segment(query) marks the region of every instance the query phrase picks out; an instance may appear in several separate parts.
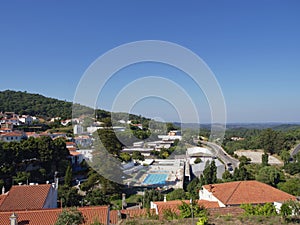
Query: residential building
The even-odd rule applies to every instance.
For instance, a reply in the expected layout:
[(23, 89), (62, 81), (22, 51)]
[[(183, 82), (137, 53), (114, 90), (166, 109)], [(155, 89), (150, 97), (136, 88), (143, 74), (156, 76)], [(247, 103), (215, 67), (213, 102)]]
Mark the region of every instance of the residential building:
[[(15, 224), (42, 225), (51, 225), (55, 224), (57, 220), (59, 215), (63, 209), (59, 208), (54, 209), (50, 209), (32, 210), (22, 211), (14, 210), (7, 212), (0, 212), (0, 219), (1, 225), (9, 225), (10, 217), (14, 214), (16, 219)], [(82, 207), (76, 208), (81, 212), (83, 217), (84, 217), (85, 221), (82, 225), (89, 225), (97, 221), (104, 225), (110, 225), (117, 224), (118, 219), (116, 213), (113, 214), (113, 218), (110, 217), (110, 210), (108, 206), (96, 206), (92, 207)]]
[(29, 115), (21, 115), (23, 116), (19, 117), (19, 121), (24, 124), (30, 125), (34, 122), (34, 118)]
[(269, 203), (282, 202), (290, 200), (296, 200), (296, 197), (266, 184), (256, 181), (237, 181), (235, 182), (229, 182), (225, 183), (204, 185), (202, 190), (199, 191), (199, 199), (204, 200), (218, 202), (221, 207), (225, 207), (238, 206), (242, 204), (262, 204)]
[(74, 125), (73, 130), (73, 132), (75, 135), (79, 135), (83, 133), (84, 131), (83, 126), (78, 124)]
[(0, 140), (1, 140), (5, 142), (10, 142), (14, 141), (18, 142), (22, 140), (22, 139), (26, 137), (24, 133), (20, 131), (14, 131), (10, 132), (7, 132), (0, 134)]
[(14, 211), (33, 210), (53, 208), (57, 208), (57, 184), (45, 184), (39, 185), (33, 184), (31, 185), (22, 185), (12, 186), (10, 190), (6, 193), (0, 195), (0, 212), (5, 211)]

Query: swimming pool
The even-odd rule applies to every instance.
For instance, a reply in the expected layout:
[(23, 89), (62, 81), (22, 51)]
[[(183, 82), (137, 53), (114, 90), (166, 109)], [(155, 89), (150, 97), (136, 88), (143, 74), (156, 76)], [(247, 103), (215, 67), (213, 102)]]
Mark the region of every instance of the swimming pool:
[(156, 184), (165, 184), (166, 182), (166, 181), (168, 174), (148, 174), (146, 178), (144, 179), (143, 184), (151, 185)]

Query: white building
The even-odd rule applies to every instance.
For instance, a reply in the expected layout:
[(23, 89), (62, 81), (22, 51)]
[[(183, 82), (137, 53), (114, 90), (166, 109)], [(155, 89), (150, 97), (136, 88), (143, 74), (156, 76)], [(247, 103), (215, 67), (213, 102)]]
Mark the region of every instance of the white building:
[(74, 124), (73, 131), (75, 135), (78, 135), (83, 133), (83, 127), (80, 125), (76, 124), (75, 126)]

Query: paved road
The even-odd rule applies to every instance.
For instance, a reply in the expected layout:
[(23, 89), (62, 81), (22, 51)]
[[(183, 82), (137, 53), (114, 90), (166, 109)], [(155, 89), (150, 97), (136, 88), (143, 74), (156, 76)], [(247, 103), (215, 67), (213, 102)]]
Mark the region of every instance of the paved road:
[(291, 153), (291, 156), (293, 156), (297, 154), (299, 151), (300, 153), (300, 144), (298, 144), (293, 150)]
[(212, 150), (214, 155), (219, 158), (227, 165), (229, 163), (231, 163), (233, 168), (233, 169), (237, 167), (238, 167), (239, 161), (236, 159), (227, 154), (224, 149), (220, 146), (216, 144), (215, 143), (202, 141), (203, 144), (208, 146)]

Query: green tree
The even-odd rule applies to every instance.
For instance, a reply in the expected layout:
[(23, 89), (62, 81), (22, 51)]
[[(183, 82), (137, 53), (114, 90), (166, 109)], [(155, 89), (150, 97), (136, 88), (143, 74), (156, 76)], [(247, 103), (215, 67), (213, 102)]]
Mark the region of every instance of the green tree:
[(127, 152), (124, 152), (120, 153), (120, 159), (125, 162), (127, 162), (131, 161), (131, 157), (130, 154), (126, 153)]
[(295, 196), (300, 196), (300, 178), (290, 178), (292, 179), (288, 179), (286, 182), (282, 182), (278, 183), (278, 187), (279, 189)]
[(64, 179), (64, 185), (67, 187), (71, 187), (72, 185), (72, 168), (70, 164), (69, 164), (66, 171)]
[(284, 136), (281, 132), (275, 131), (269, 128), (270, 129), (263, 130), (260, 135), (259, 142), (261, 147), (264, 149), (266, 153), (275, 154), (273, 153), (278, 153), (282, 150), (282, 146), (284, 146), (284, 142), (285, 142)]
[(281, 171), (276, 168), (272, 166), (267, 166), (262, 168), (261, 168), (256, 176), (256, 180), (273, 186), (276, 187), (279, 182), (280, 182), (284, 175), (281, 172)]
[(267, 203), (263, 205), (256, 205), (246, 204), (242, 204), (240, 207), (245, 210), (244, 214), (247, 215), (265, 216), (273, 216), (277, 215), (276, 209), (274, 205), (271, 203)]
[(65, 207), (79, 206), (81, 205), (82, 197), (83, 196), (79, 195), (78, 190), (75, 188), (71, 188), (63, 186), (59, 186), (58, 193), (58, 197), (61, 202), (62, 206)]
[(180, 214), (181, 218), (191, 218), (193, 214), (194, 217), (202, 217), (206, 215), (207, 217), (207, 212), (205, 208), (197, 203), (197, 201), (193, 201), (189, 204), (185, 202), (181, 202), (183, 203), (178, 207), (180, 211)]
[(228, 170), (224, 170), (226, 171), (222, 174), (222, 177), (223, 181), (228, 182), (233, 180), (233, 176)]
[(208, 162), (210, 161), (207, 161), (205, 168), (203, 172), (204, 184), (212, 184), (217, 183), (217, 168), (215, 164), (215, 162), (213, 159), (211, 163)]
[(197, 157), (195, 161), (193, 162), (196, 164), (203, 162), (202, 161), (200, 157)]
[(263, 153), (265, 154), (262, 154), (262, 167), (268, 166), (268, 159), (269, 155), (267, 153)]
[(137, 151), (133, 151), (132, 155), (132, 159), (140, 160), (143, 161), (144, 160), (144, 156), (140, 153), (142, 152)]
[(290, 151), (284, 150), (286, 151), (282, 151), (280, 154), (280, 156), (284, 163), (284, 166), (288, 164), (290, 161), (291, 156), (289, 152)]
[(108, 197), (98, 188), (99, 189), (95, 189), (89, 192), (88, 193), (85, 198), (84, 200), (87, 202), (87, 205), (108, 205), (110, 203)]
[(57, 221), (55, 224), (56, 225), (79, 225), (84, 223), (85, 221), (83, 216), (81, 212), (75, 208), (71, 208), (69, 209), (64, 209), (61, 214), (59, 214)]
[(30, 173), (28, 172), (17, 172), (17, 175), (13, 177), (14, 183), (16, 184), (21, 183), (25, 184), (24, 183), (26, 184), (27, 183), (30, 176)]
[(201, 188), (203, 184), (201, 183), (199, 178), (195, 177), (187, 186), (187, 188), (188, 194), (190, 198), (195, 199), (199, 198), (199, 191)]
[(153, 201), (161, 201), (163, 200), (163, 196), (160, 191), (156, 190), (152, 189), (154, 190), (146, 190), (144, 194), (144, 201), (143, 199), (144, 204), (143, 207), (146, 208), (150, 208), (150, 202)]
[(185, 191), (182, 189), (175, 189), (175, 190), (171, 192), (167, 195), (167, 199), (170, 200), (185, 200), (187, 197)]

